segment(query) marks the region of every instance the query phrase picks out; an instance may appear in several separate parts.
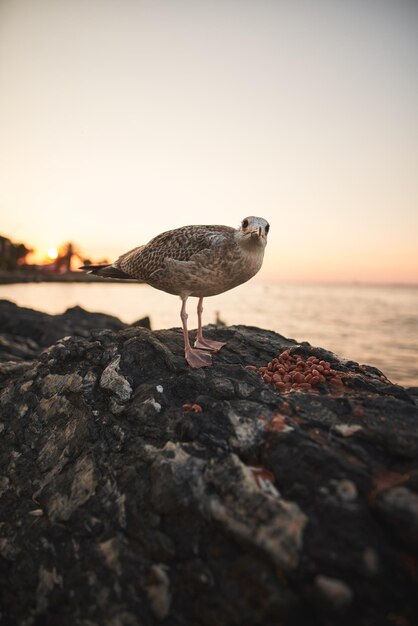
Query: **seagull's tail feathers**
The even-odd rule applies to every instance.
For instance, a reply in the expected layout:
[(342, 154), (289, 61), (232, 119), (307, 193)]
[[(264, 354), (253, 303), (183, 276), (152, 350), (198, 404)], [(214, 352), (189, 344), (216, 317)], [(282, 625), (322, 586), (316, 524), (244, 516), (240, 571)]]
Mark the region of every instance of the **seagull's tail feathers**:
[(93, 264), (81, 266), (79, 269), (84, 271), (88, 273), (104, 277), (120, 279), (133, 279), (133, 277), (113, 265), (109, 264), (99, 264), (95, 265)]

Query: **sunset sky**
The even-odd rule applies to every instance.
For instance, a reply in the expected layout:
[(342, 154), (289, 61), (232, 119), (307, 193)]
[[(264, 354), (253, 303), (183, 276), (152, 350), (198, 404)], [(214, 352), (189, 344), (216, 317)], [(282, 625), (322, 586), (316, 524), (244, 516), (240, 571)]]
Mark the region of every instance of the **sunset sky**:
[(261, 278), (283, 280), (418, 282), (418, 2), (407, 0), (305, 0), (0, 0), (0, 234), (35, 247), (39, 259), (63, 242), (72, 240), (86, 257), (111, 259), (166, 229), (194, 223), (218, 223), (236, 226), (246, 215), (261, 215), (271, 223), (271, 233)]

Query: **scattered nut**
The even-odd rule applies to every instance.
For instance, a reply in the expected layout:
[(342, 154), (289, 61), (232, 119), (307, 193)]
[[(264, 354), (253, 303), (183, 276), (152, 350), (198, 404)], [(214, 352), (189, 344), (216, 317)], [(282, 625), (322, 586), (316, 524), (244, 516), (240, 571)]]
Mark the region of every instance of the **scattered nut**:
[(186, 403), (182, 405), (183, 410), (188, 411), (193, 411), (197, 413), (201, 413), (203, 410), (201, 406), (199, 404), (195, 403)]

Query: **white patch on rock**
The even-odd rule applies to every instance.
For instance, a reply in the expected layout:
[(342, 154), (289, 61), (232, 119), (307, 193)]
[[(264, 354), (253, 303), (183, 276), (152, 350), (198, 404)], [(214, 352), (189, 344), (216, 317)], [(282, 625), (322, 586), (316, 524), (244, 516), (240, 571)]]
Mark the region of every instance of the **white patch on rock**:
[(156, 389), (158, 393), (163, 393), (164, 389), (162, 385), (158, 385), (157, 384)]
[(349, 437), (351, 436), (363, 428), (362, 426), (355, 424), (338, 424), (334, 426), (334, 430), (336, 431), (344, 437)]
[(144, 401), (144, 404), (150, 404), (153, 406), (157, 413), (158, 413), (161, 411), (162, 405), (156, 401), (154, 397), (150, 397), (150, 398)]
[(258, 487), (265, 493), (271, 495), (275, 497), (280, 497), (280, 494), (273, 483), (268, 475), (261, 468), (252, 466), (248, 466), (248, 468), (252, 473), (255, 481)]
[(234, 429), (235, 441), (230, 442), (234, 445), (238, 446), (239, 449), (244, 450), (252, 447), (264, 431), (264, 423), (256, 419), (249, 419), (239, 415), (231, 410), (228, 415)]
[(126, 378), (120, 374), (119, 366), (121, 357), (118, 354), (104, 370), (101, 377), (100, 382), (101, 387), (110, 391), (117, 397), (119, 403), (127, 402), (131, 398), (132, 392), (132, 388)]

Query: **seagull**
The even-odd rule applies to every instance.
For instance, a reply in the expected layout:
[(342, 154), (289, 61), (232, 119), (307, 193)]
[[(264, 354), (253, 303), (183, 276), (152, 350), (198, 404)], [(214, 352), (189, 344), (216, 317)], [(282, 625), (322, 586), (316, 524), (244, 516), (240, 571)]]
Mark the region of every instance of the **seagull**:
[[(226, 343), (203, 338), (202, 329), (203, 298), (217, 295), (229, 290), (249, 280), (261, 269), (270, 226), (266, 220), (260, 217), (250, 216), (245, 218), (237, 229), (221, 225), (190, 225), (164, 232), (154, 238), (146, 244), (135, 248), (122, 255), (112, 264), (84, 265), (80, 269), (99, 276), (120, 279), (133, 279), (174, 295), (180, 296), (182, 303), (180, 314), (183, 330), (185, 357), (188, 364), (193, 368), (206, 367), (212, 364), (211, 352), (218, 352)], [(190, 344), (187, 323), (186, 301), (190, 297), (197, 297), (198, 330), (193, 349)]]

